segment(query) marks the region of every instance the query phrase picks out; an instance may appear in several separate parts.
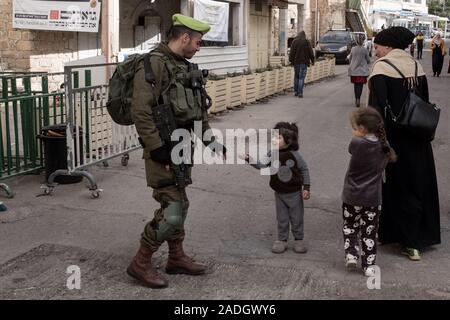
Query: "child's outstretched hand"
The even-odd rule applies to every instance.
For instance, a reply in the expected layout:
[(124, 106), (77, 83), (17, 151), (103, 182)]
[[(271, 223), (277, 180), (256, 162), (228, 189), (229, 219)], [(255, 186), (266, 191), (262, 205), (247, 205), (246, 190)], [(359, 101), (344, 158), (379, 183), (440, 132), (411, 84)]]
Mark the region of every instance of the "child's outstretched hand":
[(303, 199), (305, 200), (309, 200), (310, 198), (310, 191), (308, 190), (303, 190)]
[(239, 158), (246, 161), (247, 163), (249, 160), (249, 154), (244, 154), (246, 155), (239, 155)]

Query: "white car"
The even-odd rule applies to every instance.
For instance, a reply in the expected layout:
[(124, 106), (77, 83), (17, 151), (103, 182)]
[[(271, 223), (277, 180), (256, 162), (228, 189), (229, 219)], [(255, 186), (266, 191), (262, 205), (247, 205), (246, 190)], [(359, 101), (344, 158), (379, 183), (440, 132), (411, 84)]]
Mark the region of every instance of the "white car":
[(363, 42), (363, 46), (368, 50), (370, 58), (372, 55), (372, 49), (373, 45), (371, 40), (369, 40), (366, 32), (353, 32), (355, 36), (355, 38), (360, 37), (361, 37), (364, 39)]

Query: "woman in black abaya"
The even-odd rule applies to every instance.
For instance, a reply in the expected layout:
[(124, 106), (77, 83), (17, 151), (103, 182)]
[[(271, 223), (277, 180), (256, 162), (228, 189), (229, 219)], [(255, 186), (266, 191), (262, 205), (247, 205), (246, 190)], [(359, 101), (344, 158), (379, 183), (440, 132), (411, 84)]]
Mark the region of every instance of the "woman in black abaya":
[[(379, 241), (384, 244), (391, 243), (398, 243), (402, 245), (402, 253), (406, 255), (412, 260), (420, 260), (422, 250), (428, 246), (440, 243), (440, 224), (439, 201), (435, 166), (432, 147), (430, 142), (418, 140), (395, 126), (386, 110), (386, 104), (390, 105), (394, 114), (398, 114), (408, 94), (408, 88), (415, 87), (418, 92), (427, 102), (429, 98), (427, 80), (420, 63), (418, 67), (418, 76), (415, 78), (415, 61), (405, 50), (414, 38), (414, 34), (402, 27), (394, 27), (381, 31), (375, 39), (375, 48), (376, 54), (379, 58), (374, 65), (369, 80), (369, 105), (377, 109), (384, 117), (388, 141), (399, 156), (397, 162), (386, 166), (386, 181), (383, 185), (383, 203), (382, 212), (380, 216)], [(393, 67), (382, 61), (387, 59), (392, 63), (403, 73), (407, 80), (405, 81)]]

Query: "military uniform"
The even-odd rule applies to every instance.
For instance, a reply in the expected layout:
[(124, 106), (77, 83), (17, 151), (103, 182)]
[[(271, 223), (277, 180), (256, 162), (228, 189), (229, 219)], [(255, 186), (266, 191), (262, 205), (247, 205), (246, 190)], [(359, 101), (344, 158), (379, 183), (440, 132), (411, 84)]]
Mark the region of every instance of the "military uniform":
[[(151, 56), (150, 61), (151, 67), (156, 79), (154, 89), (145, 80), (145, 72), (143, 62), (138, 68), (134, 82), (134, 89), (132, 106), (132, 116), (139, 135), (145, 145), (143, 155), (145, 162), (147, 184), (154, 189), (153, 197), (162, 204), (162, 208), (167, 207), (170, 202), (180, 202), (182, 210), (182, 223), (185, 220), (189, 203), (184, 190), (179, 190), (175, 185), (161, 188), (158, 182), (173, 178), (173, 172), (166, 170), (164, 164), (152, 160), (150, 152), (159, 148), (163, 145), (157, 129), (152, 117), (151, 106), (157, 103), (156, 99), (164, 89), (167, 93), (165, 95), (171, 100), (171, 104), (184, 103), (188, 105), (184, 107), (192, 107), (202, 111), (197, 120), (202, 120), (202, 127), (203, 131), (210, 129), (208, 122), (207, 110), (201, 108), (200, 101), (196, 100), (192, 89), (187, 87), (183, 87), (184, 95), (180, 94), (179, 88), (172, 89), (177, 95), (167, 91), (172, 91), (166, 89), (170, 81), (170, 76), (165, 63), (170, 63), (178, 66), (180, 73), (187, 72), (186, 60), (182, 57), (172, 52), (166, 44), (161, 43), (155, 51), (162, 54), (170, 57), (168, 61), (164, 61), (160, 56)], [(145, 227), (142, 237), (142, 242), (156, 250), (168, 236), (155, 234), (155, 228), (162, 219), (162, 210), (158, 209), (155, 213), (155, 219)], [(183, 224), (180, 224), (170, 237), (180, 237), (183, 232)], [(188, 124), (185, 129), (193, 129)], [(178, 83), (174, 87), (181, 86)], [(188, 171), (190, 175), (190, 167)]]
[[(206, 267), (196, 264), (188, 257), (184, 253), (181, 246), (184, 238), (184, 223), (187, 215), (189, 204), (185, 189), (176, 186), (173, 171), (167, 171), (164, 163), (152, 158), (152, 153), (161, 149), (164, 145), (152, 115), (152, 106), (161, 102), (170, 103), (178, 128), (193, 130), (193, 121), (202, 121), (202, 133), (209, 129), (207, 110), (202, 105), (202, 101), (198, 90), (194, 90), (188, 85), (191, 75), (188, 69), (188, 63), (185, 58), (173, 52), (166, 43), (161, 43), (150, 55), (150, 66), (155, 79), (153, 87), (145, 79), (146, 72), (143, 61), (138, 67), (134, 79), (133, 98), (131, 112), (134, 123), (144, 148), (143, 155), (145, 165), (147, 185), (153, 188), (153, 198), (162, 205), (155, 212), (153, 220), (146, 225), (141, 237), (141, 248), (150, 255), (157, 250), (165, 240), (169, 245), (169, 261), (165, 271), (169, 273), (176, 273), (199, 274), (204, 273)], [(181, 25), (202, 33), (209, 31), (208, 25), (188, 17), (177, 14), (172, 17), (174, 26)], [(164, 287), (164, 283), (153, 281), (156, 273), (141, 275), (136, 273), (137, 267), (132, 264), (127, 272), (152, 287)], [(171, 186), (166, 183), (162, 186), (162, 182), (171, 180), (175, 182)], [(191, 168), (189, 165), (187, 172), (190, 179)], [(139, 253), (134, 262), (139, 262)], [(149, 263), (151, 269), (151, 260)]]

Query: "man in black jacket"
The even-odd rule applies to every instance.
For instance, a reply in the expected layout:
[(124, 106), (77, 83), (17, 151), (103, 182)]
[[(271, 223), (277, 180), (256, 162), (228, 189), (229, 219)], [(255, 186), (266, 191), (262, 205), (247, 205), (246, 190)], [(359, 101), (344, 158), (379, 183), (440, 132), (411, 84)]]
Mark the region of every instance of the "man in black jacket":
[(306, 35), (304, 31), (301, 31), (292, 43), (290, 51), (289, 58), (290, 63), (294, 65), (295, 72), (294, 81), (294, 86), (295, 96), (302, 98), (303, 96), (303, 90), (305, 78), (306, 78), (307, 68), (310, 64), (314, 65), (314, 55), (310, 41), (306, 39)]

